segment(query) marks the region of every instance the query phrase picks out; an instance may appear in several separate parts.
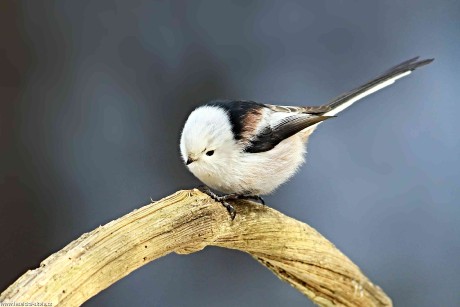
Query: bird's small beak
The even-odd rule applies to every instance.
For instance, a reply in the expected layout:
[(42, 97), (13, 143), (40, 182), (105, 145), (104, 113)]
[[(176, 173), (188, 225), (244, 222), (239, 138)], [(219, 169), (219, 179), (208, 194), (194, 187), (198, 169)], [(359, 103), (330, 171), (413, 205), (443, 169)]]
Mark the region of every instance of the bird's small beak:
[(186, 162), (186, 165), (188, 165), (194, 162), (195, 160), (190, 157), (189, 156)]

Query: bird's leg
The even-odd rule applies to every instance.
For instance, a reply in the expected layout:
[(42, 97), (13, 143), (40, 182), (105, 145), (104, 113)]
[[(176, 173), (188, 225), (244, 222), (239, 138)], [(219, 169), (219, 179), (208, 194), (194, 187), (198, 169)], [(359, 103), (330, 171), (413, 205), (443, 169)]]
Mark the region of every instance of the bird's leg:
[(221, 203), (227, 210), (232, 220), (236, 217), (236, 211), (232, 205), (227, 202), (227, 200), (234, 200), (238, 199), (237, 194), (229, 194), (222, 196), (220, 196), (211, 191), (210, 187), (204, 186), (199, 186), (198, 189), (209, 196), (214, 200)]
[(199, 186), (198, 189), (209, 196), (214, 200), (221, 203), (227, 210), (231, 216), (232, 220), (235, 218), (236, 214), (235, 208), (226, 201), (228, 201), (232, 200), (247, 199), (259, 202), (263, 205), (265, 205), (265, 201), (264, 200), (261, 196), (257, 195), (249, 194), (241, 194), (233, 193), (220, 196), (213, 192), (212, 192), (210, 188), (204, 185), (203, 186)]
[(218, 196), (222, 201), (233, 200), (238, 200), (242, 199), (244, 200), (246, 199), (255, 201), (259, 202), (263, 205), (265, 205), (265, 201), (264, 200), (261, 196), (257, 195), (250, 194), (246, 194), (230, 193), (232, 194), (227, 194), (222, 196)]

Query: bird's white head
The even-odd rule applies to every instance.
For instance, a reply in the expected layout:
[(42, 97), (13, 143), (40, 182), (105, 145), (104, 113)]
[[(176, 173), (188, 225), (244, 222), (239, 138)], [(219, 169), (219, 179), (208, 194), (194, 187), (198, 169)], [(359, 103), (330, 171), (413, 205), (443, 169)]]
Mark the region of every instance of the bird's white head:
[(189, 116), (184, 126), (181, 137), (180, 144), (181, 154), (184, 162), (192, 173), (208, 186), (215, 186), (214, 181), (221, 175), (222, 171), (230, 166), (235, 154), (235, 146), (237, 146), (232, 132), (232, 128), (229, 117), (225, 110), (216, 106), (205, 105), (194, 110)]

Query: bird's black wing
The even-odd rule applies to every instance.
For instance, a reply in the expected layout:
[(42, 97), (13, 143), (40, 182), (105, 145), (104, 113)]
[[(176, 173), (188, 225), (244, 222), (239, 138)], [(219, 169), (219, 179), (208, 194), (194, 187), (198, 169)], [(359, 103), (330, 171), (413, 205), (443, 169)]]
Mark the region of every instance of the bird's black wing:
[(277, 112), (298, 113), (319, 114), (323, 114), (331, 110), (331, 109), (332, 108), (327, 105), (315, 106), (287, 106), (279, 105), (263, 104), (267, 107), (273, 111)]
[(290, 137), (304, 129), (310, 126), (330, 118), (332, 116), (321, 116), (303, 113), (301, 114), (292, 114), (276, 122), (261, 129), (259, 133), (249, 140), (248, 146), (245, 148), (245, 152), (252, 153), (256, 153), (268, 151), (272, 149), (282, 141)]

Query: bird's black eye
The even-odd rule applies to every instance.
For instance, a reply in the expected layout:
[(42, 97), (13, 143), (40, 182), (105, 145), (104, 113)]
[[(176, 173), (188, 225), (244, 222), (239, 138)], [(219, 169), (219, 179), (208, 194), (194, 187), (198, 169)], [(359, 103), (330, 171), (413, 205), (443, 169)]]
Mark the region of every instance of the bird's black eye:
[(210, 150), (206, 152), (207, 157), (208, 156), (212, 156), (214, 154), (214, 150)]

